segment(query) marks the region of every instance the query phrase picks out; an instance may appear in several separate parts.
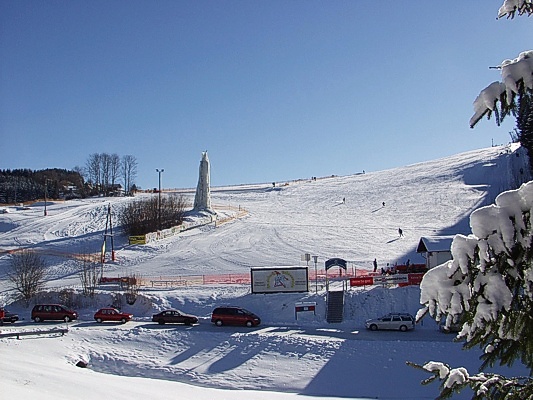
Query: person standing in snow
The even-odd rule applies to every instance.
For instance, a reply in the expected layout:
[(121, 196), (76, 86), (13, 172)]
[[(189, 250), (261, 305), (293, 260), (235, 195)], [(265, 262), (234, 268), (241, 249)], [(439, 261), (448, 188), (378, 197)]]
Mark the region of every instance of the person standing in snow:
[(401, 228), (398, 229), (399, 237), (403, 237), (403, 232)]
[(373, 262), (373, 272), (376, 273), (377, 271), (377, 267), (378, 267), (377, 263), (377, 259), (375, 258)]
[(343, 197), (343, 201), (342, 201), (344, 205), (345, 203), (345, 197)]
[(382, 206), (385, 207), (385, 202), (382, 202)]

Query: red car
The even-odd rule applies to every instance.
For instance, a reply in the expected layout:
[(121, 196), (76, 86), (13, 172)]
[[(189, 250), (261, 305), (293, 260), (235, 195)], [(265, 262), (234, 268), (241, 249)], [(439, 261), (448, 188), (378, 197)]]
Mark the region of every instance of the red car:
[(103, 308), (94, 313), (94, 318), (96, 322), (101, 323), (105, 321), (111, 321), (125, 323), (133, 318), (133, 314), (123, 313), (118, 310), (114, 308)]
[(224, 306), (215, 308), (212, 314), (211, 322), (217, 326), (228, 325), (244, 325), (248, 327), (258, 326), (261, 322), (260, 318), (253, 313), (247, 310), (240, 307), (230, 306)]
[(31, 314), (31, 319), (37, 322), (41, 322), (47, 320), (62, 320), (68, 322), (78, 319), (78, 312), (70, 310), (66, 307), (62, 305), (56, 304), (38, 304), (33, 307)]

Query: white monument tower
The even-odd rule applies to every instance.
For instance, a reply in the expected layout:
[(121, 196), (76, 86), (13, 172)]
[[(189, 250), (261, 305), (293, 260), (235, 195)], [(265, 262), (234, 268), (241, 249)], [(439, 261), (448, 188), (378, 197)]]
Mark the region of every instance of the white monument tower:
[(202, 159), (200, 163), (199, 174), (199, 178), (195, 196), (194, 207), (194, 211), (206, 211), (211, 213), (215, 213), (211, 208), (210, 183), (210, 167), (209, 160), (207, 155), (207, 151), (202, 152)]

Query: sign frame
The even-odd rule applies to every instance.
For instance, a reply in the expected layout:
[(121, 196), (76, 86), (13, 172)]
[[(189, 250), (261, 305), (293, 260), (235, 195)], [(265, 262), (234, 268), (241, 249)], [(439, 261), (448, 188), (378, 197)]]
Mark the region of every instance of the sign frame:
[(252, 293), (300, 293), (309, 291), (309, 276), (308, 267), (262, 267), (258, 268), (251, 268), (251, 289)]

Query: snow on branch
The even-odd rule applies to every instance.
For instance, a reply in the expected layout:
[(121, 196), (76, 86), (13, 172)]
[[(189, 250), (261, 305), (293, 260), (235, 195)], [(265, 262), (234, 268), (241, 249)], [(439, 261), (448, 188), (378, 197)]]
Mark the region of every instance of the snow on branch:
[(432, 376), (423, 380), (421, 384), (426, 385), (436, 380), (441, 382), (441, 392), (437, 400), (449, 399), (455, 393), (459, 393), (466, 387), (470, 387), (473, 391), (472, 400), (491, 399), (504, 399), (515, 400), (530, 399), (533, 394), (533, 389), (532, 380), (528, 377), (514, 377), (508, 378), (498, 374), (481, 372), (471, 376), (464, 367), (452, 368), (447, 364), (432, 361), (422, 365), (407, 361), (406, 364), (415, 368), (432, 374)]
[[(530, 258), (533, 245), (533, 180), (523, 185), (518, 189), (501, 193), (496, 199), (495, 204), (483, 207), (474, 211), (469, 219), (472, 232), (469, 236), (456, 235), (452, 243), (452, 260), (434, 268), (427, 272), (421, 284), (420, 303), (425, 306), (417, 315), (419, 320), (427, 311), (438, 322), (445, 318), (446, 327), (465, 317), (465, 312), (470, 315), (459, 335), (469, 341), (476, 335), (480, 334), (485, 337), (488, 332), (497, 340), (516, 338), (516, 330), (506, 324), (514, 323), (507, 318), (517, 312), (522, 312), (517, 302), (533, 301), (533, 269)], [(494, 330), (495, 326), (506, 327), (502, 330)], [(512, 295), (517, 292), (524, 294), (518, 297)], [(524, 331), (522, 335), (529, 334)], [(489, 330), (489, 324), (493, 329)]]
[(518, 11), (518, 15), (528, 14), (529, 15), (533, 14), (533, 0), (504, 0), (504, 2), (500, 8), (498, 12), (498, 18), (502, 18), (505, 17), (513, 19), (515, 15)]
[[(531, 50), (520, 53), (518, 57), (512, 60), (504, 60), (497, 68), (501, 70), (502, 81), (492, 83), (480, 92), (473, 104), (474, 108), (474, 114), (470, 120), (470, 128), (474, 127), (477, 122), (485, 115), (490, 116), (493, 111), (497, 111), (497, 103), (500, 102), (502, 109), (507, 109), (511, 108), (515, 96), (525, 89), (533, 90), (533, 50)], [(529, 1), (530, 8), (533, 6)]]

